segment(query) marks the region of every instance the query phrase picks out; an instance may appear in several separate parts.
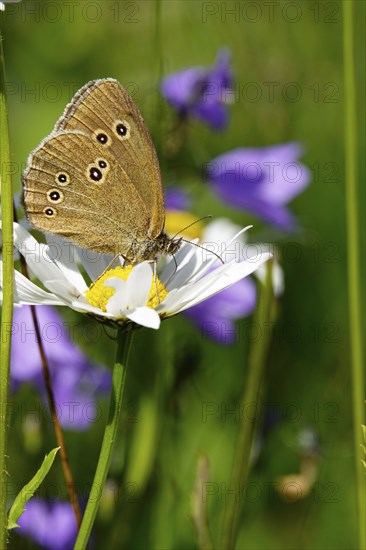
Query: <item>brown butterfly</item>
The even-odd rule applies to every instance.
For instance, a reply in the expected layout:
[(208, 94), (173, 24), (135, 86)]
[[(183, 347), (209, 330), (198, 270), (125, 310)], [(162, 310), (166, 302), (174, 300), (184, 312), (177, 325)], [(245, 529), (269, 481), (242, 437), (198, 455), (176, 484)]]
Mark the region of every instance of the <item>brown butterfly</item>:
[(164, 231), (165, 215), (163, 192), (158, 159), (150, 136), (139, 111), (130, 96), (120, 83), (112, 78), (90, 81), (77, 92), (56, 124), (54, 129), (29, 156), (27, 167), (23, 175), (24, 201), (29, 221), (37, 228), (69, 238), (76, 244), (99, 252), (120, 255), (133, 264), (146, 260), (156, 261), (158, 254), (175, 254), (181, 245), (181, 239), (169, 238)]

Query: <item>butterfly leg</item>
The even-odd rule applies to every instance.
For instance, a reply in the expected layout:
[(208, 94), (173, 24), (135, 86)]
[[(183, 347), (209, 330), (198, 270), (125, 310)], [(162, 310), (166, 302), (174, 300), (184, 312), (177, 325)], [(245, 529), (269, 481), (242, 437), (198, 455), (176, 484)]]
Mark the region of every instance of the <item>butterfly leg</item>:
[[(118, 254), (116, 255), (115, 255), (105, 268), (102, 273), (98, 276), (98, 279), (104, 275), (112, 266), (115, 261), (119, 256), (119, 254)], [(124, 259), (125, 261), (125, 258)]]
[(103, 273), (104, 273), (110, 269), (119, 255), (118, 254), (114, 256), (105, 269)]
[(126, 264), (131, 262), (129, 260), (126, 256), (125, 256), (122, 254), (119, 255), (123, 258), (123, 264), (122, 266), (123, 268), (126, 267)]

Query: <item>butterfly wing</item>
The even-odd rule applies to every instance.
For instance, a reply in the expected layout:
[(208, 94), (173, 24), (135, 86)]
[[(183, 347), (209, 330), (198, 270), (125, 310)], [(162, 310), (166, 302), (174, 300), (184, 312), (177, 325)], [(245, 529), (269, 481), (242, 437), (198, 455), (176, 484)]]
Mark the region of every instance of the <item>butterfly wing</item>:
[(40, 229), (65, 236), (81, 246), (105, 253), (117, 254), (121, 253), (128, 257), (131, 244), (142, 235), (146, 236), (150, 222), (150, 215), (135, 186), (122, 166), (116, 159), (112, 151), (105, 149), (90, 137), (79, 131), (59, 131), (50, 135), (30, 155), (27, 168), (23, 175), (24, 201), (30, 222)]
[(79, 130), (90, 136), (93, 141), (111, 154), (122, 167), (138, 193), (150, 217), (148, 231), (144, 236), (153, 239), (160, 235), (164, 227), (165, 217), (163, 193), (159, 165), (155, 149), (140, 112), (127, 92), (120, 83), (113, 79), (99, 79), (88, 83), (79, 90), (65, 110), (62, 116), (56, 124), (55, 131), (66, 130)]

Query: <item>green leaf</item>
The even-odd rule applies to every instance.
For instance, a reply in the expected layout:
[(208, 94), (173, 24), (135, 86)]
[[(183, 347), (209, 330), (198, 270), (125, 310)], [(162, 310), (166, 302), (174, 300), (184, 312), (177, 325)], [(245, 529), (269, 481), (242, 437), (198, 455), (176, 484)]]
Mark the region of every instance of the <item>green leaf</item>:
[(50, 451), (49, 455), (46, 455), (41, 466), (34, 476), (21, 490), (15, 499), (8, 515), (8, 520), (7, 529), (9, 530), (20, 526), (16, 523), (24, 511), (25, 504), (33, 497), (34, 493), (38, 488), (48, 473), (54, 461), (56, 455), (60, 447), (58, 447)]

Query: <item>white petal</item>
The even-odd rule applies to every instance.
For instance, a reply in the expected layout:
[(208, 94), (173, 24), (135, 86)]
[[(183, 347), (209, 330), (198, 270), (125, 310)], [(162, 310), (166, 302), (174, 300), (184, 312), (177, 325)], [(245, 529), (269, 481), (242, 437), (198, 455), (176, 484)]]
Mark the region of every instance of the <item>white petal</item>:
[[(65, 303), (55, 296), (46, 292), (31, 281), (18, 271), (14, 270), (14, 303), (30, 304), (35, 305), (40, 304), (44, 304), (65, 305)], [(0, 261), (0, 286), (2, 289), (2, 270), (3, 266), (2, 261)], [(2, 296), (1, 301), (2, 303)]]
[(109, 299), (106, 306), (107, 312), (117, 317), (121, 316), (121, 311), (127, 308), (127, 289), (126, 291), (127, 282), (117, 277), (111, 277), (105, 281), (104, 286), (114, 288), (115, 292)]
[(174, 288), (178, 288), (189, 282), (194, 276), (201, 267), (201, 262), (199, 258), (199, 254), (196, 250), (192, 250), (190, 254), (187, 254), (185, 260), (183, 264), (178, 264), (178, 268), (171, 278), (171, 280), (167, 279), (166, 286), (167, 290), (170, 290)]
[(166, 298), (156, 309), (159, 313), (167, 312), (170, 313), (177, 310), (180, 310), (182, 306), (189, 304), (192, 300), (201, 295), (203, 291), (210, 287), (212, 283), (211, 278), (205, 277), (199, 281), (195, 283), (191, 283), (180, 288), (175, 289), (171, 290)]
[(130, 309), (145, 307), (147, 303), (149, 296), (152, 283), (153, 274), (150, 263), (146, 262), (142, 262), (133, 268), (127, 280), (127, 307)]
[(124, 312), (125, 316), (136, 323), (149, 328), (158, 329), (161, 323), (160, 318), (158, 314), (155, 310), (147, 307), (140, 307), (133, 310), (128, 310)]
[(272, 254), (263, 254), (258, 262), (233, 262), (224, 265), (218, 268), (201, 279), (197, 282), (176, 290), (170, 292), (166, 299), (158, 306), (157, 311), (160, 313), (166, 312), (170, 314), (177, 313), (199, 303), (221, 291), (254, 272), (261, 265), (272, 257)]
[(70, 306), (76, 311), (84, 313), (88, 312), (93, 313), (102, 317), (105, 317), (109, 319), (114, 319), (115, 317), (116, 316), (107, 312), (103, 312), (100, 308), (95, 307), (88, 303), (81, 303), (80, 301), (74, 300), (76, 301), (71, 302)]
[(48, 234), (46, 237), (49, 248), (48, 253), (50, 257), (64, 275), (67, 280), (78, 290), (80, 294), (83, 294), (88, 288), (82, 275), (81, 274), (77, 264), (77, 253), (73, 244), (58, 236)]
[[(178, 251), (174, 256), (170, 256), (164, 268), (160, 274), (159, 272), (159, 277), (161, 281), (164, 285), (167, 285), (168, 281), (173, 281), (178, 275), (181, 269), (183, 269), (185, 265), (193, 259), (196, 260), (196, 251), (194, 245), (193, 246), (189, 243), (183, 242), (180, 249)], [(198, 242), (198, 239), (196, 239), (191, 242)], [(174, 286), (179, 286), (178, 284)]]
[(107, 311), (119, 317), (121, 311), (133, 310), (141, 307), (145, 307), (149, 296), (152, 280), (153, 273), (150, 264), (147, 262), (143, 262), (134, 267), (126, 282), (119, 278), (112, 277), (106, 280), (104, 284), (116, 289), (115, 294), (108, 300)]
[(16, 293), (17, 294), (16, 299), (18, 303), (35, 305), (39, 304), (58, 305), (66, 305), (66, 303), (54, 295), (46, 292), (42, 289), (37, 286), (32, 282), (20, 273), (14, 270), (15, 285)]
[(33, 274), (43, 282), (45, 278), (56, 278), (59, 276), (60, 272), (58, 268), (50, 258), (48, 252), (48, 246), (37, 242), (35, 238), (19, 224), (14, 223), (14, 243), (20, 252), (24, 257)]
[[(202, 262), (200, 267), (191, 279), (191, 281), (196, 281), (202, 278), (210, 269), (214, 264), (219, 262), (218, 258), (213, 255), (212, 254), (212, 258)], [(224, 245), (219, 252), (220, 258), (222, 255), (222, 259), (225, 260), (225, 254), (227, 250), (232, 258), (232, 253), (230, 250), (230, 245), (236, 242), (240, 242), (239, 237), (253, 226), (247, 226), (233, 235), (229, 242), (225, 243), (219, 242)], [(238, 261), (241, 259), (239, 255), (236, 259)]]
[(67, 281), (62, 278), (58, 278), (55, 280), (48, 280), (43, 282), (47, 289), (48, 289), (53, 293), (69, 303), (70, 303), (76, 299), (83, 302), (87, 302), (86, 298), (84, 297), (84, 293), (80, 293), (76, 288)]
[(31, 235), (22, 227), (18, 224), (14, 223), (14, 242), (20, 252), (24, 257), (31, 272), (43, 283), (45, 287), (69, 302), (80, 295), (83, 291), (77, 288), (69, 279), (67, 275), (67, 269), (64, 270), (60, 269), (56, 262), (50, 256), (50, 251), (48, 246), (37, 242), (35, 238)]

